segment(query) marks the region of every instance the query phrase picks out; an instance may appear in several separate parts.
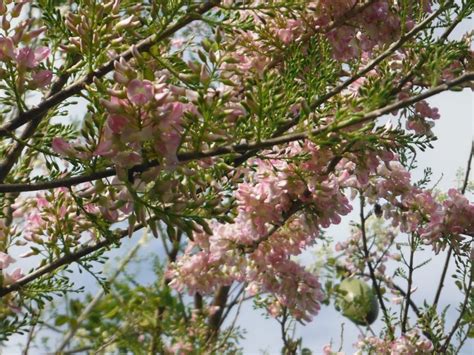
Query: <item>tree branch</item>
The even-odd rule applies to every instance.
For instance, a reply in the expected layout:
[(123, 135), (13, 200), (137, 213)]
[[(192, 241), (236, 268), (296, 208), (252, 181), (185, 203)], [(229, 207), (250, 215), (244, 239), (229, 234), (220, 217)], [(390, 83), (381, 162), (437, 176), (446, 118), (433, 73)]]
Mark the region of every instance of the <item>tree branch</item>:
[(373, 266), (370, 260), (370, 255), (367, 243), (366, 227), (365, 226), (366, 218), (364, 214), (365, 201), (363, 196), (360, 192), (360, 223), (361, 221), (360, 230), (362, 235), (363, 249), (367, 265), (370, 273), (370, 277), (372, 281), (373, 287), (382, 310), (387, 328), (391, 340), (393, 340), (394, 336), (389, 314), (384, 302), (383, 298), (375, 273)]
[[(364, 115), (357, 116), (342, 122), (319, 128), (313, 130), (308, 133), (302, 132), (284, 135), (259, 142), (234, 144), (219, 147), (199, 152), (184, 152), (177, 155), (179, 162), (185, 162), (220, 156), (229, 154), (242, 153), (247, 153), (252, 151), (265, 149), (278, 145), (306, 139), (320, 135), (336, 131), (363, 123), (372, 121), (381, 116), (411, 105), (415, 103), (467, 82), (474, 80), (474, 72), (468, 72), (463, 75), (455, 79), (432, 88), (420, 94), (407, 99), (398, 101), (379, 109), (374, 110)], [(34, 183), (0, 184), (0, 192), (17, 192), (36, 191), (61, 187), (69, 187), (83, 183), (97, 180), (116, 175), (116, 168), (109, 168), (97, 172), (45, 182)], [(133, 173), (143, 172), (153, 167), (159, 166), (159, 162), (156, 159), (149, 162), (137, 165), (129, 170)], [(242, 159), (240, 156), (234, 160)]]
[(408, 269), (408, 280), (407, 291), (405, 299), (405, 305), (404, 312), (402, 320), (402, 333), (405, 334), (408, 320), (408, 309), (409, 309), (408, 305), (410, 304), (412, 291), (413, 274), (414, 270), (413, 265), (414, 260), (414, 256), (416, 249), (416, 244), (415, 235), (412, 233), (410, 243), (410, 255)]
[[(79, 316), (74, 324), (71, 328), (66, 334), (62, 340), (55, 353), (62, 353), (76, 333), (81, 325), (89, 314), (95, 307), (105, 294), (104, 288), (101, 288), (95, 296), (85, 308)], [(123, 259), (120, 263), (118, 267), (115, 271), (110, 277), (108, 281), (109, 283), (113, 283), (118, 276), (138, 251), (142, 244), (146, 239), (146, 232), (142, 237)]]
[[(438, 286), (433, 303), (433, 306), (436, 310), (440, 298), (447, 272), (451, 257), (452, 256), (453, 248), (450, 246), (447, 254)], [(472, 160), (474, 155), (474, 140), (471, 145), (471, 149), (467, 164), (466, 172), (463, 184), (461, 188), (461, 194), (465, 194), (468, 184), (472, 164)]]
[[(84, 257), (103, 248), (107, 247), (119, 241), (123, 238), (129, 236), (129, 229), (117, 231), (113, 238), (104, 239), (92, 245), (83, 246), (74, 252), (63, 256), (48, 264), (43, 266), (23, 277), (17, 281), (0, 289), (0, 298), (14, 291), (18, 291), (22, 287), (31, 282), (65, 265), (67, 265), (79, 260)], [(134, 226), (133, 233), (145, 227), (141, 223)]]

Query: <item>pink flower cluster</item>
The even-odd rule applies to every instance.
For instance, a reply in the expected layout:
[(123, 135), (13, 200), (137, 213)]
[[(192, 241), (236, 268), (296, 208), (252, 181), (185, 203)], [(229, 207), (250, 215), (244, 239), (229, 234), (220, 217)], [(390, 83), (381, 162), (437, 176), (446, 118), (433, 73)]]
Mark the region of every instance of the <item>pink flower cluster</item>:
[(109, 101), (101, 101), (109, 113), (102, 134), (101, 139), (93, 154), (109, 158), (115, 163), (117, 167), (128, 168), (140, 163), (144, 154), (143, 145), (147, 142), (151, 142), (153, 151), (146, 154), (160, 157), (169, 166), (177, 163), (177, 151), (181, 142), (182, 124), (183, 115), (186, 110), (191, 109), (190, 105), (179, 102), (179, 96), (185, 93), (184, 89), (167, 84), (165, 74), (153, 82), (136, 78), (136, 73), (126, 61), (116, 62), (116, 69), (114, 76), (117, 84), (110, 92), (112, 96)]
[[(341, 221), (340, 215), (349, 213), (351, 208), (340, 188), (336, 175), (329, 178), (320, 176), (321, 170), (325, 168), (331, 155), (318, 154), (319, 149), (309, 142), (306, 148), (312, 149), (313, 155), (302, 164), (309, 178), (303, 180), (297, 172), (301, 167), (276, 158), (265, 160), (255, 159), (254, 168), (245, 181), (238, 185), (235, 195), (239, 213), (233, 224), (212, 223), (213, 236), (198, 232), (183, 255), (168, 269), (168, 275), (172, 280), (170, 285), (180, 290), (186, 288), (191, 292), (209, 293), (220, 285), (230, 285), (233, 281), (246, 282), (251, 293), (269, 293), (273, 299), (270, 303), (269, 310), (272, 315), (278, 316), (282, 306), (288, 307), (294, 316), (300, 319), (307, 320), (319, 311), (319, 304), (323, 297), (318, 279), (289, 257), (293, 255), (299, 255), (306, 248), (312, 245), (319, 234), (319, 229)], [(298, 213), (285, 222), (284, 216), (297, 202), (313, 206), (314, 213)], [(295, 155), (302, 150), (298, 145), (293, 145), (288, 148), (288, 153)], [(273, 225), (285, 225), (270, 235)]]
[[(362, 191), (369, 202), (374, 204), (386, 200), (381, 209), (385, 218), (391, 221), (394, 227), (398, 226), (403, 233), (417, 233), (437, 250), (449, 240), (455, 247), (462, 239), (461, 234), (470, 235), (474, 234), (474, 204), (469, 202), (467, 198), (454, 189), (449, 190), (447, 199), (441, 202), (442, 197), (429, 190), (424, 190), (412, 185), (409, 172), (398, 162), (395, 156), (386, 155), (378, 160), (373, 155), (371, 159), (366, 159), (366, 169), (363, 175), (357, 174), (356, 169), (364, 169), (360, 163), (355, 164), (344, 159), (338, 164), (338, 170), (345, 169), (341, 176), (345, 174), (350, 177), (344, 181), (343, 186), (355, 188)], [(355, 179), (354, 174), (360, 178)], [(392, 160), (388, 160), (391, 156)]]
[(161, 73), (158, 79), (152, 81), (137, 78), (135, 70), (125, 60), (115, 63), (114, 77), (116, 84), (109, 92), (111, 96), (109, 100), (102, 99), (101, 103), (107, 112), (107, 118), (103, 127), (98, 144), (92, 149), (80, 147), (80, 143), (68, 142), (59, 137), (53, 139), (52, 146), (54, 151), (64, 157), (84, 159), (89, 159), (93, 156), (101, 156), (109, 159), (115, 164), (121, 179), (126, 179), (126, 169), (144, 162), (143, 156), (161, 160), (163, 166), (174, 167), (178, 163), (177, 152), (182, 140), (183, 124), (183, 116), (186, 111), (194, 110), (194, 105), (181, 102), (180, 98), (186, 100), (187, 91), (183, 88), (167, 84), (167, 74)]
[(414, 131), (419, 134), (432, 134), (431, 129), (434, 125), (434, 121), (428, 121), (428, 119), (436, 120), (440, 118), (440, 115), (437, 108), (431, 108), (427, 102), (423, 100), (415, 104), (415, 113), (413, 116), (409, 117), (406, 124), (406, 128)]
[(423, 338), (418, 330), (415, 329), (397, 338), (392, 341), (388, 339), (383, 339), (376, 337), (369, 337), (360, 339), (356, 346), (359, 349), (357, 354), (374, 353), (384, 355), (415, 355), (432, 354), (433, 350), (433, 344), (428, 340)]
[(30, 2), (29, 0), (13, 1), (8, 7), (3, 1), (0, 5), (0, 11), (2, 27), (5, 31), (5, 35), (0, 35), (0, 80), (8, 74), (2, 67), (2, 62), (7, 64), (16, 66), (18, 77), (16, 83), (18, 92), (24, 93), (28, 89), (38, 89), (46, 87), (51, 83), (53, 73), (49, 70), (41, 68), (40, 64), (49, 57), (50, 51), (48, 47), (41, 46), (35, 47), (28, 44), (34, 39), (41, 35), (47, 29), (45, 27), (29, 30), (30, 26), (34, 19), (29, 18), (18, 23), (15, 27), (13, 35), (7, 35), (8, 31), (12, 25), (20, 15), (24, 5)]
[(285, 246), (293, 244), (293, 252), (301, 252), (300, 248), (308, 242), (303, 241), (308, 235), (306, 231), (297, 230), (295, 235), (295, 229), (288, 231), (280, 231), (274, 240), (269, 240), (260, 243), (255, 251), (244, 252), (235, 241), (235, 235), (242, 233), (239, 224), (221, 224), (214, 222), (211, 227), (215, 233), (211, 236), (204, 234), (195, 234), (194, 240), (187, 248), (184, 255), (168, 268), (167, 274), (172, 280), (170, 285), (180, 291), (187, 288), (190, 293), (198, 292), (206, 294), (211, 292), (221, 285), (229, 285), (233, 282), (244, 282), (248, 284), (247, 291), (253, 295), (260, 293), (270, 293), (273, 300), (269, 309), (271, 315), (278, 316), (282, 306), (288, 307), (294, 316), (307, 321), (320, 310), (319, 304), (323, 297), (317, 277), (306, 270), (296, 262), (288, 259), (291, 249)]
[(10, 255), (3, 252), (0, 252), (0, 269), (2, 272), (2, 278), (3, 282), (1, 286), (9, 285), (10, 284), (15, 282), (20, 279), (24, 276), (22, 272), (21, 268), (17, 268), (10, 272), (7, 272), (6, 269), (12, 264), (16, 262), (16, 260), (10, 256)]
[[(61, 188), (49, 193), (39, 193), (35, 196), (26, 198), (25, 201), (19, 202), (13, 206), (14, 210), (13, 216), (23, 223), (23, 244), (30, 243), (38, 250), (38, 247), (50, 245), (62, 245), (71, 247), (79, 244), (84, 232), (88, 232), (91, 238), (95, 238), (92, 231), (93, 223), (87, 219), (84, 213), (78, 213), (74, 200), (67, 189)], [(92, 205), (85, 205), (84, 207), (87, 212), (93, 214), (98, 212), (97, 206)], [(38, 253), (32, 249), (31, 251), (21, 255), (27, 257)]]

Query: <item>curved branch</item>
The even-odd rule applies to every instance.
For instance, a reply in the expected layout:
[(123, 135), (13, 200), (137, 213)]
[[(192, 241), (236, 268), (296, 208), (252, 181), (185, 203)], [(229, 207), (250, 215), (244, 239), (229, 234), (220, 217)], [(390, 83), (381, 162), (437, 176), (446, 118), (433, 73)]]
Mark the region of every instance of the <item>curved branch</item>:
[[(92, 245), (82, 246), (76, 251), (59, 258), (48, 264), (43, 266), (23, 277), (17, 281), (0, 289), (0, 298), (14, 291), (18, 291), (22, 287), (27, 284), (65, 265), (67, 265), (79, 260), (84, 257), (103, 248), (107, 247), (129, 235), (129, 229), (116, 232), (113, 238), (104, 239)], [(145, 227), (141, 224), (137, 224), (133, 229), (133, 233)]]
[[(363, 123), (372, 121), (381, 116), (411, 105), (419, 101), (433, 96), (449, 89), (474, 80), (474, 72), (468, 72), (457, 78), (430, 89), (420, 94), (404, 100), (398, 101), (379, 109), (374, 110), (366, 114), (352, 118), (337, 124), (315, 129), (307, 133), (303, 132), (284, 135), (259, 142), (239, 144), (227, 145), (199, 152), (184, 152), (177, 155), (179, 162), (187, 162), (207, 158), (239, 153), (243, 154), (252, 151), (265, 149), (278, 145), (306, 139), (327, 133), (336, 131)], [(61, 187), (69, 187), (83, 183), (97, 180), (116, 175), (116, 168), (109, 168), (104, 170), (87, 174), (45, 182), (33, 183), (9, 184), (0, 184), (0, 193), (35, 191)], [(133, 173), (143, 172), (153, 167), (159, 166), (159, 162), (155, 160), (149, 162), (137, 165), (129, 170)]]

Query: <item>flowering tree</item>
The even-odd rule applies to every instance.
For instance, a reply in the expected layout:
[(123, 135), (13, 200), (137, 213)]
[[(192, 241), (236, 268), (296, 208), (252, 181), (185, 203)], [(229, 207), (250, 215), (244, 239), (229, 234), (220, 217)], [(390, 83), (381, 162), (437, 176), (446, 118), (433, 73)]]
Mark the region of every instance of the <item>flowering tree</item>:
[[(40, 344), (41, 332), (49, 328), (59, 333), (48, 347), (58, 353), (86, 350), (142, 353), (197, 353), (238, 351), (241, 332), (229, 318), (249, 299), (281, 323), (283, 353), (305, 352), (303, 340), (290, 336), (295, 322), (309, 322), (322, 306), (335, 306), (362, 329), (357, 351), (380, 354), (456, 353), (473, 334), (472, 241), (474, 234), (474, 205), (468, 201), (470, 159), (462, 185), (446, 192), (434, 190), (428, 170), (421, 182), (410, 179), (419, 155), (436, 139), (431, 130), (440, 113), (425, 100), (443, 91), (473, 88), (474, 64), (469, 35), (452, 39), (452, 31), (474, 11), (473, 1), (343, 0), (208, 1), (54, 0), (0, 0), (1, 27), (0, 36), (0, 155), (0, 337), (4, 341), (17, 332), (26, 332), (24, 352)], [(144, 241), (138, 242), (107, 279), (99, 272), (111, 249), (119, 247), (127, 236), (134, 241), (142, 228), (162, 241), (164, 257), (154, 264), (156, 280), (151, 286), (137, 285), (132, 278), (118, 278)], [(433, 283), (433, 298), (422, 305), (413, 302), (414, 272), (427, 264), (416, 258), (422, 248), (430, 251), (446, 267)], [(458, 309), (451, 308), (456, 323), (446, 326), (446, 311), (438, 308), (450, 261), (456, 262), (455, 283), (463, 300)], [(349, 237), (335, 244), (326, 230), (354, 210), (358, 215)], [(75, 283), (73, 270), (86, 271), (104, 287), (96, 295), (74, 296), (82, 289)], [(317, 267), (305, 266), (296, 257), (315, 245), (323, 249)], [(332, 344), (317, 350), (332, 354)], [(377, 318), (382, 321), (377, 329), (369, 327)], [(29, 270), (21, 267), (25, 262), (36, 265)]]

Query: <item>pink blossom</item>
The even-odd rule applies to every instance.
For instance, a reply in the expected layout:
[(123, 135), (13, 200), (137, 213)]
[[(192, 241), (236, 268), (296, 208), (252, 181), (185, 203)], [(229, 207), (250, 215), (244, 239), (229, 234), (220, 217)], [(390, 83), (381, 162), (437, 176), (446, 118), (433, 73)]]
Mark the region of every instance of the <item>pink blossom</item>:
[(49, 70), (41, 70), (32, 74), (32, 83), (35, 89), (36, 88), (42, 88), (49, 85), (51, 83), (52, 79), (52, 72)]
[(15, 56), (15, 51), (14, 44), (11, 38), (1, 36), (0, 39), (0, 60), (4, 61), (5, 60), (13, 59)]
[(94, 151), (94, 155), (98, 155), (108, 157), (108, 156), (112, 156), (116, 152), (111, 140), (109, 139), (102, 139), (96, 147)]
[(4, 285), (8, 285), (16, 282), (25, 276), (20, 268), (17, 268), (10, 273), (4, 272), (3, 277), (4, 275)]
[(135, 104), (140, 105), (144, 105), (152, 99), (154, 95), (154, 90), (153, 85), (149, 80), (144, 80), (132, 79), (127, 86), (127, 96), (130, 101)]
[(19, 65), (29, 68), (34, 68), (38, 66), (40, 62), (49, 56), (50, 52), (49, 47), (40, 47), (33, 49), (30, 47), (25, 47), (20, 49), (16, 57), (16, 59)]
[(5, 269), (11, 264), (15, 262), (15, 259), (13, 258), (9, 255), (3, 252), (0, 252), (0, 269)]
[(113, 133), (118, 134), (122, 133), (124, 128), (125, 128), (128, 123), (128, 119), (126, 117), (119, 115), (115, 114), (111, 114), (107, 119), (107, 124)]
[(287, 45), (290, 44), (294, 37), (294, 35), (292, 29), (286, 28), (282, 29), (280, 29), (277, 31), (277, 35), (283, 43)]
[(63, 138), (57, 137), (56, 137), (52, 139), (52, 149), (58, 154), (66, 157), (71, 155), (72, 154), (74, 150), (70, 143), (66, 142)]

